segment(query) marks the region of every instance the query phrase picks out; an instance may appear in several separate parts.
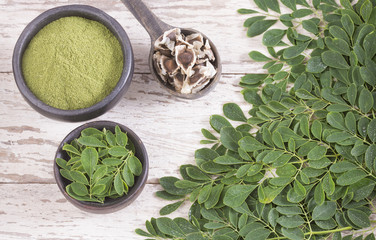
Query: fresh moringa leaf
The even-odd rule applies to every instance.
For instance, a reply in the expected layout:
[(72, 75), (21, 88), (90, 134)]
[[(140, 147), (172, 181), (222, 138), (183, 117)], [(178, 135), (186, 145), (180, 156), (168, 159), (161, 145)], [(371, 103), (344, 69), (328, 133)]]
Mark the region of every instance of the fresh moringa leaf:
[(321, 56), (314, 56), (308, 60), (307, 66), (306, 68), (307, 72), (316, 73), (320, 73), (324, 71), (327, 67), (328, 66), (324, 64), (321, 58)]
[(347, 211), (347, 215), (348, 217), (351, 221), (353, 223), (357, 226), (361, 228), (366, 228), (370, 226), (370, 223), (369, 216), (362, 211), (360, 210), (354, 209), (350, 209)]
[(205, 137), (208, 139), (213, 140), (217, 140), (217, 137), (212, 134), (209, 130), (203, 128), (202, 127), (201, 132), (204, 136)]
[(257, 186), (253, 185), (234, 185), (227, 190), (223, 200), (224, 204), (231, 207), (239, 207), (246, 199), (253, 190), (256, 189)]
[(283, 4), (287, 7), (294, 11), (296, 10), (296, 1), (294, 0), (281, 0), (282, 4)]
[(106, 187), (106, 185), (102, 184), (97, 184), (95, 185), (94, 185), (91, 191), (92, 191), (91, 194), (94, 195), (100, 195), (105, 191)]
[(370, 18), (373, 7), (372, 3), (370, 2), (372, 1), (366, 0), (362, 5), (360, 9), (360, 13), (362, 17), (365, 22), (368, 22), (369, 18)]
[(314, 21), (310, 20), (303, 20), (302, 23), (303, 28), (309, 32), (313, 33), (314, 34), (318, 34), (319, 31), (317, 25)]
[(302, 18), (307, 16), (313, 13), (312, 10), (308, 9), (303, 9), (305, 8), (296, 10), (292, 13), (292, 17), (297, 18)]
[(283, 227), (291, 229), (291, 228), (295, 228), (300, 226), (305, 222), (303, 218), (301, 216), (297, 215), (293, 216), (282, 216), (277, 219), (277, 223), (281, 225)]
[(208, 184), (201, 188), (201, 191), (200, 189), (199, 194), (197, 200), (199, 204), (205, 203), (208, 200), (212, 190), (213, 189), (212, 184)]
[(81, 137), (77, 139), (79, 143), (88, 147), (106, 147), (106, 146), (103, 142), (92, 136), (81, 136)]
[(350, 39), (347, 34), (345, 30), (344, 29), (339, 27), (340, 26), (330, 26), (329, 29), (330, 34), (334, 37), (340, 39), (341, 39), (345, 41), (349, 44), (350, 44)]
[(93, 178), (92, 178), (94, 182), (96, 182), (102, 178), (107, 174), (107, 170), (108, 170), (107, 166), (100, 166), (100, 167), (96, 169), (93, 175)]
[(272, 29), (270, 30), (269, 30), (263, 34), (263, 38), (262, 40), (264, 45), (268, 47), (273, 47), (280, 43), (282, 39), (286, 33), (286, 31), (279, 29)]
[(259, 13), (256, 11), (251, 9), (247, 9), (243, 8), (242, 9), (238, 9), (237, 12), (240, 14), (248, 14)]
[(125, 161), (119, 158), (115, 158), (111, 157), (108, 158), (102, 159), (102, 163), (107, 166), (117, 166), (123, 163)]
[(250, 136), (246, 136), (239, 140), (239, 144), (240, 148), (241, 148), (247, 152), (251, 152), (259, 150), (267, 149), (268, 147), (264, 145), (258, 141), (254, 138)]
[(236, 158), (226, 155), (222, 155), (224, 156), (220, 156), (213, 160), (216, 163), (223, 165), (227, 165), (242, 164), (244, 163), (244, 161), (236, 159)]
[(161, 218), (156, 219), (156, 224), (159, 230), (163, 233), (171, 236), (178, 237), (184, 237), (185, 235), (183, 231), (180, 228), (174, 221), (170, 219), (165, 217), (161, 217)]
[(108, 151), (108, 152), (111, 156), (118, 157), (122, 157), (127, 155), (128, 154), (128, 150), (124, 147), (120, 146), (113, 146), (115, 147), (111, 147)]
[(135, 181), (134, 176), (128, 166), (129, 165), (125, 165), (122, 170), (121, 174), (122, 176), (122, 180), (123, 178), (126, 184), (126, 186), (132, 187), (134, 185)]
[(294, 228), (288, 228), (282, 227), (282, 234), (289, 239), (294, 240), (299, 240), (304, 239), (304, 235), (303, 231), (299, 228), (298, 227)]
[(116, 138), (114, 134), (110, 131), (106, 131), (106, 140), (110, 146), (116, 146)]
[(62, 176), (67, 179), (71, 181), (73, 181), (73, 179), (70, 174), (70, 171), (66, 169), (60, 169), (59, 171)]
[(307, 157), (309, 158), (307, 159), (313, 160), (317, 160), (322, 159), (325, 155), (327, 151), (327, 148), (323, 146), (317, 146), (315, 147), (309, 152)]
[(59, 167), (63, 169), (70, 170), (70, 166), (69, 166), (67, 161), (61, 158), (56, 158), (56, 162)]
[(334, 51), (329, 50), (322, 53), (321, 57), (324, 64), (330, 67), (341, 69), (348, 69), (349, 67), (349, 66), (342, 54), (339, 53)]
[(212, 115), (210, 118), (210, 124), (214, 130), (218, 132), (219, 133), (222, 127), (230, 126), (230, 127), (232, 126), (230, 122), (225, 118), (219, 115)]
[(260, 20), (266, 19), (265, 18), (265, 16), (253, 16), (255, 17), (251, 17), (247, 19), (246, 19), (243, 25), (243, 26), (248, 28), (249, 27), (256, 22)]
[(124, 189), (125, 191), (124, 187), (123, 180), (122, 180), (120, 172), (119, 174), (118, 172), (115, 176), (114, 182), (114, 186), (115, 190), (116, 191), (118, 195), (123, 195)]
[(165, 191), (157, 191), (156, 194), (157, 197), (167, 200), (176, 200), (181, 199), (185, 196), (179, 195), (173, 195)]
[(81, 135), (84, 136), (100, 135), (101, 135), (105, 134), (101, 131), (95, 128), (89, 127), (90, 128), (85, 128), (85, 129), (81, 131)]
[(277, 22), (276, 20), (258, 20), (248, 28), (247, 34), (249, 37), (253, 37), (259, 35), (263, 33)]
[(372, 58), (376, 53), (376, 32), (372, 31), (374, 32), (369, 33), (364, 39), (363, 44), (364, 49), (367, 57)]
[(347, 56), (350, 55), (350, 48), (348, 44), (345, 40), (338, 38), (334, 38), (326, 37), (325, 39), (325, 43), (327, 47), (331, 50)]
[(308, 47), (309, 43), (310, 42), (305, 42), (307, 43), (302, 43), (298, 45), (289, 47), (290, 48), (286, 48), (283, 53), (283, 57), (286, 59), (291, 59), (298, 56)]
[(376, 169), (376, 146), (374, 143), (366, 148), (364, 160), (366, 165), (368, 169)]
[(132, 155), (128, 160), (128, 166), (132, 173), (133, 174), (136, 176), (139, 176), (141, 174), (142, 170), (142, 164), (141, 162), (136, 156)]
[(78, 195), (79, 196), (84, 196), (88, 195), (88, 190), (86, 186), (84, 184), (76, 182), (74, 182), (69, 185), (74, 193)]
[(179, 208), (184, 202), (185, 201), (180, 201), (170, 204), (167, 205), (161, 209), (159, 213), (160, 213), (161, 216), (167, 215), (173, 212)]
[(263, 62), (272, 60), (272, 59), (266, 56), (265, 55), (258, 51), (252, 51), (249, 53), (249, 57), (253, 60), (257, 62)]
[(224, 146), (229, 149), (233, 151), (237, 151), (238, 147), (239, 147), (238, 142), (242, 137), (242, 134), (238, 131), (232, 127), (223, 127), (220, 132), (220, 140), (223, 145)]
[(80, 151), (78, 151), (75, 147), (70, 144), (65, 143), (62, 149), (63, 150), (67, 152), (70, 152), (76, 155), (81, 155)]
[(96, 149), (88, 147), (83, 150), (81, 156), (81, 162), (83, 167), (85, 171), (89, 176), (91, 178), (97, 164), (98, 160), (98, 154), (96, 150)]
[(89, 183), (85, 175), (82, 173), (78, 171), (70, 171), (70, 175), (72, 179), (76, 182), (87, 185), (89, 185)]
[(115, 128), (115, 133), (116, 141), (119, 146), (124, 146), (124, 147), (126, 146), (128, 142), (128, 138), (126, 134), (127, 133), (122, 132), (119, 126), (117, 124)]
[(313, 209), (312, 218), (314, 220), (327, 220), (334, 216), (336, 211), (336, 203), (334, 202), (326, 201), (321, 205), (317, 206)]
[(364, 113), (368, 113), (371, 109), (373, 106), (373, 97), (371, 93), (368, 89), (364, 88), (360, 93), (358, 103), (360, 110)]
[(161, 177), (159, 181), (161, 185), (167, 193), (174, 195), (185, 195), (191, 192), (191, 190), (187, 188), (188, 189), (177, 188), (175, 185), (176, 182), (180, 180), (179, 179), (174, 177)]
[(345, 186), (353, 184), (357, 182), (366, 177), (367, 177), (367, 174), (362, 170), (358, 169), (354, 169), (344, 173), (337, 179), (337, 184), (343, 186)]
[(248, 74), (244, 76), (243, 76), (241, 80), (242, 83), (249, 84), (256, 84), (265, 79), (270, 75), (266, 74)]
[(236, 121), (246, 122), (247, 120), (247, 119), (244, 114), (240, 107), (237, 104), (233, 103), (228, 103), (224, 105), (223, 108), (224, 115), (231, 120)]
[(344, 28), (344, 29), (350, 37), (351, 38), (352, 38), (354, 31), (354, 23), (350, 16), (347, 14), (346, 14), (341, 17), (341, 22)]

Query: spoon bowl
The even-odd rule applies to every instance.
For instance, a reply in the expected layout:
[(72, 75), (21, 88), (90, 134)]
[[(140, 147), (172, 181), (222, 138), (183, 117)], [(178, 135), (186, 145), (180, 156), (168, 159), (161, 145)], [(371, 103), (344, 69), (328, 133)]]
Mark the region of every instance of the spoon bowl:
[[(222, 68), (220, 57), (217, 49), (211, 40), (204, 34), (194, 29), (188, 28), (181, 28), (170, 25), (162, 21), (153, 13), (150, 10), (141, 0), (122, 0), (122, 1), (128, 9), (135, 17), (147, 31), (150, 37), (151, 41), (151, 47), (149, 55), (149, 67), (151, 72), (153, 76), (161, 85), (161, 86), (171, 94), (177, 97), (188, 99), (196, 99), (201, 97), (207, 94), (212, 90), (213, 90), (219, 81), (221, 76)], [(200, 33), (206, 41), (208, 40), (212, 51), (215, 57), (215, 60), (213, 64), (217, 72), (216, 74), (204, 88), (199, 91), (195, 93), (186, 94), (177, 92), (173, 86), (167, 83), (161, 78), (157, 72), (153, 63), (153, 55), (155, 51), (154, 46), (155, 41), (164, 34), (164, 32), (175, 28), (179, 28), (184, 35), (188, 35), (194, 33)]]

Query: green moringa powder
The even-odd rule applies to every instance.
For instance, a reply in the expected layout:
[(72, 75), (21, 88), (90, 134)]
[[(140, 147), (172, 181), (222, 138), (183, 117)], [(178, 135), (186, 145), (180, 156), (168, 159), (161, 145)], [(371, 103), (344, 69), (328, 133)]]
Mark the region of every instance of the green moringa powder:
[(122, 73), (123, 65), (123, 54), (120, 44), (116, 38), (105, 26), (98, 22), (79, 17), (63, 17), (47, 25), (34, 36), (24, 53), (22, 61), (22, 71), (27, 85), (34, 94), (38, 98), (45, 103), (56, 108), (67, 110), (79, 109), (89, 107), (97, 103), (106, 97), (115, 87)]

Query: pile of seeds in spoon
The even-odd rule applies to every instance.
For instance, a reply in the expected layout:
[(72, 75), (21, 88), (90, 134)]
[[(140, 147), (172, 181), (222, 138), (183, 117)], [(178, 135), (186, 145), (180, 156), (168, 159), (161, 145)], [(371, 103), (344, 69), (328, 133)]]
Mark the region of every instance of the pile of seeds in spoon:
[(174, 87), (176, 91), (185, 94), (196, 93), (205, 87), (216, 74), (217, 72), (214, 66), (215, 57), (208, 40), (203, 37), (200, 33), (195, 33), (185, 36), (178, 27), (165, 32), (160, 38), (155, 41), (154, 47), (153, 64), (158, 74), (165, 84)]

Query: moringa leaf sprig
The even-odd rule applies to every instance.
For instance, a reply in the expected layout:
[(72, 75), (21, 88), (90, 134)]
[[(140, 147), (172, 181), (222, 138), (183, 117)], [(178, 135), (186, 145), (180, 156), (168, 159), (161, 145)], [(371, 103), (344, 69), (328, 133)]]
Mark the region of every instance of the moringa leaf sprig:
[[(198, 149), (195, 153), (196, 165), (184, 165), (180, 167), (181, 179), (174, 177), (164, 177), (159, 180), (164, 190), (156, 193), (161, 198), (176, 201), (161, 209), (160, 214), (165, 216), (177, 209), (186, 201), (192, 202), (188, 219), (160, 217), (146, 222), (146, 231), (137, 228), (137, 233), (150, 239), (228, 240), (327, 239), (375, 239), (370, 214), (376, 213), (376, 209), (372, 202), (376, 195), (376, 37), (376, 1), (362, 0), (353, 3), (348, 0), (341, 0), (339, 4), (332, 0), (314, 0), (309, 4), (304, 0), (253, 0), (260, 10), (238, 9), (239, 14), (252, 14), (244, 23), (249, 37), (261, 35), (268, 54), (253, 50), (248, 56), (255, 61), (264, 62), (265, 74), (246, 74), (240, 81), (245, 101), (252, 105), (246, 115), (236, 103), (228, 103), (223, 106), (223, 116), (217, 115), (210, 116), (210, 124), (213, 130), (202, 129), (205, 140), (200, 141), (213, 147)], [(281, 14), (280, 3), (288, 8), (290, 12)], [(277, 22), (283, 23), (284, 28), (273, 28)], [(233, 127), (234, 122), (240, 123)], [(347, 236), (342, 237), (344, 231)]]
[(133, 186), (135, 176), (139, 176), (142, 171), (142, 165), (139, 159), (135, 155), (135, 148), (125, 132), (122, 132), (119, 126), (115, 126), (115, 134), (105, 128), (101, 131), (95, 128), (90, 127), (82, 130), (81, 136), (70, 143), (66, 143), (62, 148), (67, 154), (69, 159), (56, 158), (56, 162), (60, 168), (60, 174), (65, 178), (72, 182), (66, 188), (67, 193), (73, 198), (77, 200), (83, 201), (104, 203), (106, 198), (118, 198), (128, 193), (129, 188)]

